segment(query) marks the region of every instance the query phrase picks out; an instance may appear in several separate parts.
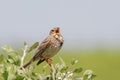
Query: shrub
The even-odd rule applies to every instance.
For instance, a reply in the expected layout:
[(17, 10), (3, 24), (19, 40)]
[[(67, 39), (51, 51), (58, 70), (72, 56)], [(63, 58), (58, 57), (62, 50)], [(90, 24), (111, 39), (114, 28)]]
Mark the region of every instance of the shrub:
[[(74, 70), (74, 65), (77, 64), (78, 60), (72, 60), (70, 64), (68, 65), (67, 66), (61, 57), (60, 60), (62, 62), (52, 65), (52, 72), (51, 72), (47, 74), (46, 73), (44, 69), (42, 73), (38, 73), (34, 71), (35, 67), (32, 65), (31, 65), (28, 67), (24, 69), (24, 67), (21, 71), (20, 66), (23, 65), (24, 60), (26, 55), (27, 54), (29, 53), (37, 47), (39, 43), (38, 42), (34, 43), (30, 48), (26, 42), (24, 44), (24, 48), (22, 50), (18, 51), (13, 49), (9, 46), (6, 46), (8, 45), (2, 47), (2, 48), (7, 54), (5, 55), (1, 54), (0, 57), (0, 80), (94, 80), (92, 79), (96, 76), (95, 75), (91, 70), (85, 70), (82, 76), (81, 77), (79, 76), (83, 70), (81, 67), (75, 68)], [(22, 55), (21, 53), (22, 51)]]

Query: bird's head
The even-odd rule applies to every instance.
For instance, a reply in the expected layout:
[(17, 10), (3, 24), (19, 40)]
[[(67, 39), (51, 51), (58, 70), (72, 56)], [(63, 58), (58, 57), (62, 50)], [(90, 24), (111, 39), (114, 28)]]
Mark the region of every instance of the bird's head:
[(63, 43), (64, 41), (63, 37), (60, 32), (60, 28), (58, 27), (53, 28), (50, 32), (50, 36), (56, 37), (55, 38)]
[(60, 32), (60, 28), (58, 27), (53, 28), (50, 32), (50, 35), (59, 35), (57, 36), (61, 35)]

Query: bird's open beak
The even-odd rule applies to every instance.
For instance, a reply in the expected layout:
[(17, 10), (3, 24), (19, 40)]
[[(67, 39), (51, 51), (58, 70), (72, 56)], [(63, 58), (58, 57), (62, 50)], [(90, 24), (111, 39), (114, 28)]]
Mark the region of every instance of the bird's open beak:
[(57, 26), (55, 32), (58, 33), (60, 33), (60, 28), (58, 27)]

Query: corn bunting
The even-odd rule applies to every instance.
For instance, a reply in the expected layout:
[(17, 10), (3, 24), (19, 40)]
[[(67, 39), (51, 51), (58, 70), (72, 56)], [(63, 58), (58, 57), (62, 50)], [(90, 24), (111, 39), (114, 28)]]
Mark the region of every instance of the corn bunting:
[(44, 61), (46, 61), (51, 67), (52, 61), (50, 58), (54, 56), (61, 48), (64, 42), (63, 36), (62, 36), (60, 32), (60, 28), (58, 27), (53, 28), (50, 32), (49, 35), (41, 44), (36, 51), (34, 56), (27, 62), (22, 66), (19, 68), (21, 69), (26, 67), (32, 63), (33, 62), (37, 60), (38, 60), (37, 65), (38, 65)]

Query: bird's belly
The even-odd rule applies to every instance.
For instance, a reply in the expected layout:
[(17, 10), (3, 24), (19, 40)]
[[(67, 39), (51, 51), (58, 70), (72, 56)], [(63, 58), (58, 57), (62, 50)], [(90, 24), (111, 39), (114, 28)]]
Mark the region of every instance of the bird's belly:
[(42, 56), (46, 58), (50, 58), (54, 56), (56, 53), (57, 55), (57, 53), (60, 49), (60, 45), (59, 47), (53, 46), (55, 47), (52, 46), (48, 48), (42, 55)]

